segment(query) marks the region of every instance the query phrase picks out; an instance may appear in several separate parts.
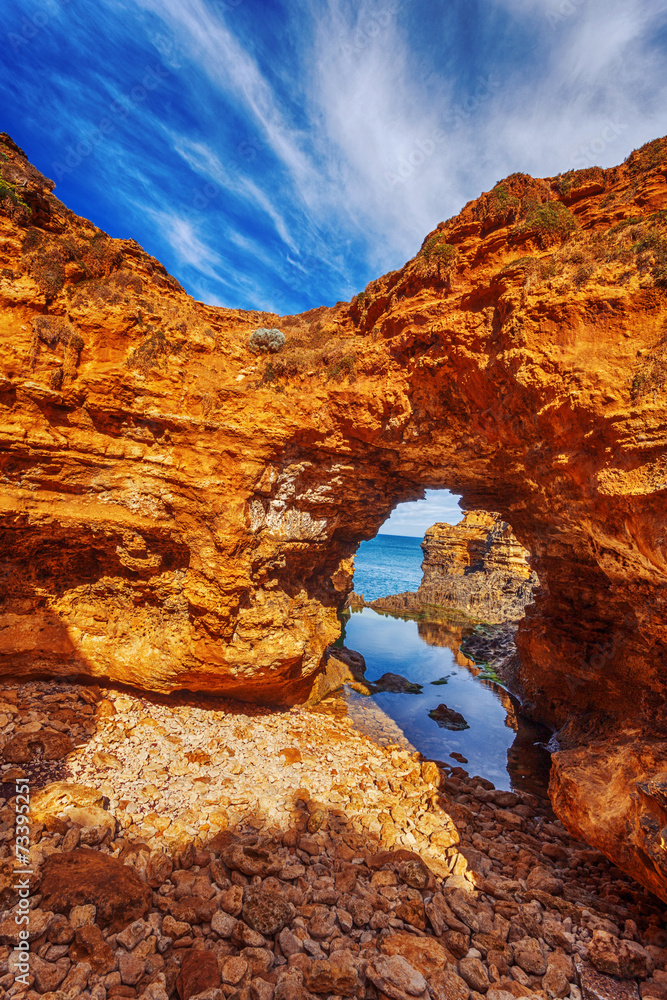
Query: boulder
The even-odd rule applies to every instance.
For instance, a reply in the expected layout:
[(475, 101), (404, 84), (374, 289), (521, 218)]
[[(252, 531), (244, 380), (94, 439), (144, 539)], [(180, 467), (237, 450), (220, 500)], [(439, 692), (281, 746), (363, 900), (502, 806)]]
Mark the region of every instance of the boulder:
[(442, 728), (454, 731), (464, 730), (470, 728), (462, 714), (442, 703), (428, 713), (431, 718)]
[(38, 759), (50, 761), (61, 760), (73, 751), (74, 747), (70, 739), (64, 734), (53, 730), (45, 729), (35, 733), (20, 733), (8, 741), (1, 750), (5, 762), (26, 764)]
[(295, 913), (293, 905), (287, 901), (281, 893), (253, 886), (244, 888), (243, 897), (242, 918), (253, 929), (266, 936), (272, 936), (282, 930), (292, 919)]
[(207, 990), (220, 986), (221, 978), (217, 960), (213, 952), (192, 949), (186, 951), (183, 955), (180, 974), (176, 984), (180, 1000), (188, 1000)]
[(53, 911), (68, 915), (72, 907), (83, 904), (92, 904), (96, 906), (98, 923), (118, 931), (133, 921), (145, 917), (152, 903), (152, 890), (139, 877), (134, 869), (103, 853), (82, 848), (70, 852), (51, 854), (45, 859), (40, 889), (42, 896), (42, 905)]
[(592, 940), (588, 948), (588, 959), (598, 971), (604, 973), (626, 979), (637, 978), (645, 979), (653, 972), (653, 964), (650, 954), (637, 942), (630, 940), (620, 939), (606, 930), (594, 930)]

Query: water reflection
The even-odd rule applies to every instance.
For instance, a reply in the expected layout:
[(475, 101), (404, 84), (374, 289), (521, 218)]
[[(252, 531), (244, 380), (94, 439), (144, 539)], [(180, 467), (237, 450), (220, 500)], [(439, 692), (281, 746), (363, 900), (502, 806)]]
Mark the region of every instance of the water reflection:
[[(449, 755), (453, 752), (467, 758), (466, 770), (491, 780), (499, 789), (523, 789), (545, 797), (549, 768), (549, 755), (541, 745), (549, 739), (549, 731), (522, 717), (518, 701), (497, 684), (479, 676), (483, 670), (460, 652), (459, 645), (471, 627), (463, 622), (427, 622), (402, 619), (365, 608), (353, 612), (344, 625), (343, 644), (362, 653), (366, 659), (368, 680), (376, 681), (386, 672), (397, 673), (423, 686), (421, 694), (397, 694), (385, 692), (366, 698), (346, 689), (348, 711), (359, 727), (384, 741), (391, 739), (417, 749), (428, 758), (456, 763)], [(461, 714), (469, 725), (469, 729), (454, 731), (441, 728), (429, 714), (441, 704)]]

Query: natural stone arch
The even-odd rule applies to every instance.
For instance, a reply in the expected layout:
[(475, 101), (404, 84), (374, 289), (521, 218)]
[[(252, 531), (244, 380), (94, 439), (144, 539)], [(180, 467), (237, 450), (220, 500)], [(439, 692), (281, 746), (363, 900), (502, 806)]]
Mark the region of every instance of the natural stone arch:
[[(293, 317), (215, 309), (195, 302), (136, 243), (111, 240), (63, 207), (6, 136), (2, 148), (22, 190), (22, 205), (6, 203), (0, 216), (7, 265), (1, 273), (1, 520), (5, 603), (0, 636), (1, 672), (6, 675), (83, 673), (159, 690), (195, 688), (263, 702), (306, 699), (320, 667), (321, 653), (338, 633), (336, 611), (351, 585), (350, 558), (361, 539), (372, 537), (395, 503), (416, 498), (424, 488), (447, 488), (463, 496), (464, 507), (500, 512), (532, 555), (542, 585), (517, 635), (522, 661), (519, 681), (535, 715), (558, 726), (568, 744), (642, 730), (648, 735), (642, 759), (646, 774), (664, 770), (666, 604), (665, 301), (662, 258), (667, 144), (662, 139), (637, 152), (621, 167), (538, 181), (516, 174), (432, 232), (413, 261), (369, 286), (351, 302)], [(636, 807), (633, 831), (650, 811), (635, 872), (664, 893), (660, 831), (667, 821), (659, 787), (646, 784), (649, 808)], [(68, 380), (51, 380), (62, 359), (47, 350), (34, 353), (30, 323), (39, 315), (65, 318), (84, 345)], [(248, 336), (259, 327), (281, 327), (287, 346), (269, 362), (249, 352)], [(47, 288), (44, 260), (61, 262)], [(584, 834), (605, 848), (603, 831)]]

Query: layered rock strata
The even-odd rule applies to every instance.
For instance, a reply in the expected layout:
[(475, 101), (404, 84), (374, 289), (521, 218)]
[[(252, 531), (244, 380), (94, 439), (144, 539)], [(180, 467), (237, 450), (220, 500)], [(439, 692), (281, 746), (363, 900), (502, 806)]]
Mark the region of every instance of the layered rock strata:
[(422, 545), (424, 559), (422, 564), (423, 576), (417, 595), (422, 604), (450, 607), (464, 611), (474, 617), (492, 623), (521, 620), (538, 581), (529, 564), (529, 553), (516, 539), (510, 526), (500, 516), (482, 511), (468, 511), (460, 523), (454, 526), (444, 523), (435, 524), (427, 530)]
[(473, 618), (491, 623), (521, 620), (538, 584), (537, 575), (530, 568), (528, 551), (517, 541), (510, 526), (499, 515), (482, 511), (469, 511), (458, 524), (437, 523), (426, 531), (423, 542), (422, 582), (416, 592), (405, 592), (366, 602), (358, 595), (353, 595), (352, 602), (379, 610), (435, 618), (442, 612), (461, 612)]
[[(667, 485), (666, 418), (667, 140), (654, 140), (613, 169), (592, 168), (542, 180), (515, 173), (436, 228), (407, 265), (369, 284), (353, 301), (289, 318), (214, 308), (195, 302), (136, 242), (115, 240), (68, 210), (8, 135), (0, 136), (0, 543), (2, 554), (1, 672), (15, 676), (85, 674), (158, 690), (197, 688), (257, 701), (292, 701), (307, 697), (321, 668), (321, 653), (339, 632), (337, 613), (351, 587), (351, 558), (360, 540), (373, 537), (396, 503), (418, 498), (424, 488), (449, 488), (462, 496), (464, 508), (498, 512), (529, 551), (541, 584), (517, 634), (524, 699), (538, 717), (567, 729), (568, 747), (637, 730), (660, 746), (666, 733), (667, 561), (664, 514)], [(280, 328), (287, 340), (281, 352), (266, 359), (249, 351), (249, 336), (256, 327)], [(655, 840), (650, 856), (656, 880), (667, 887), (667, 871)], [(587, 824), (586, 837), (609, 848), (604, 833)]]

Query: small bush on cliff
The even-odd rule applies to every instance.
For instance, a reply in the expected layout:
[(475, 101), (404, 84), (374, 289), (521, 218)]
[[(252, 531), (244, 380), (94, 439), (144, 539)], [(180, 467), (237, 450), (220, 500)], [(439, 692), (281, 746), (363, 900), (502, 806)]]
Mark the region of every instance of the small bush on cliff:
[(457, 252), (454, 246), (444, 241), (439, 232), (426, 241), (420, 252), (424, 260), (429, 263), (434, 262), (440, 267), (447, 267), (453, 263)]
[(31, 370), (34, 370), (40, 355), (42, 345), (46, 345), (51, 351), (55, 351), (58, 347), (62, 348), (64, 353), (62, 366), (56, 369), (51, 376), (52, 387), (59, 389), (63, 382), (63, 378), (72, 379), (77, 378), (77, 369), (81, 352), (84, 346), (84, 341), (78, 333), (72, 326), (67, 318), (62, 316), (41, 315), (32, 320), (33, 334), (29, 358)]
[(154, 330), (150, 325), (146, 329), (146, 336), (144, 340), (130, 355), (127, 362), (128, 367), (138, 369), (145, 372), (153, 368), (159, 368), (171, 354), (178, 353), (181, 345), (168, 341), (163, 330)]
[(562, 242), (578, 228), (577, 220), (571, 211), (559, 201), (549, 201), (544, 203), (530, 202), (525, 206), (526, 212), (525, 221), (522, 228), (536, 232), (540, 238), (540, 242), (549, 242), (555, 239)]
[(355, 357), (353, 354), (349, 354), (337, 359), (327, 368), (326, 374), (327, 380), (340, 381), (347, 377), (350, 381), (354, 381), (356, 376), (354, 375)]
[(667, 237), (661, 233), (659, 227), (652, 227), (638, 242), (633, 245), (632, 250), (638, 255), (638, 269), (650, 271), (656, 285), (663, 288), (667, 287)]
[(281, 351), (285, 344), (286, 339), (283, 333), (279, 330), (275, 328), (258, 328), (251, 333), (248, 344), (250, 350), (254, 353), (277, 353)]
[(641, 172), (648, 171), (660, 166), (667, 158), (667, 138), (662, 137), (651, 141), (638, 149), (634, 150), (625, 161), (631, 173), (635, 174)]
[(23, 199), (18, 193), (16, 189), (16, 185), (6, 181), (0, 177), (0, 202), (7, 199), (15, 205), (19, 205), (30, 211), (29, 207)]
[(655, 395), (664, 391), (667, 381), (667, 337), (663, 337), (660, 341), (651, 348), (642, 358), (631, 382), (630, 393), (632, 401), (636, 402), (641, 398), (650, 394)]
[(504, 218), (515, 217), (520, 207), (520, 201), (515, 195), (510, 193), (504, 183), (498, 183), (491, 192), (489, 198), (489, 214), (497, 217)]
[(340, 382), (346, 380), (353, 383), (356, 379), (355, 363), (357, 358), (354, 353), (345, 352), (345, 345), (337, 343), (328, 348), (322, 349), (305, 348), (289, 346), (280, 357), (268, 361), (258, 385), (268, 385), (277, 388), (294, 379), (301, 380), (306, 377), (315, 377), (329, 381)]

